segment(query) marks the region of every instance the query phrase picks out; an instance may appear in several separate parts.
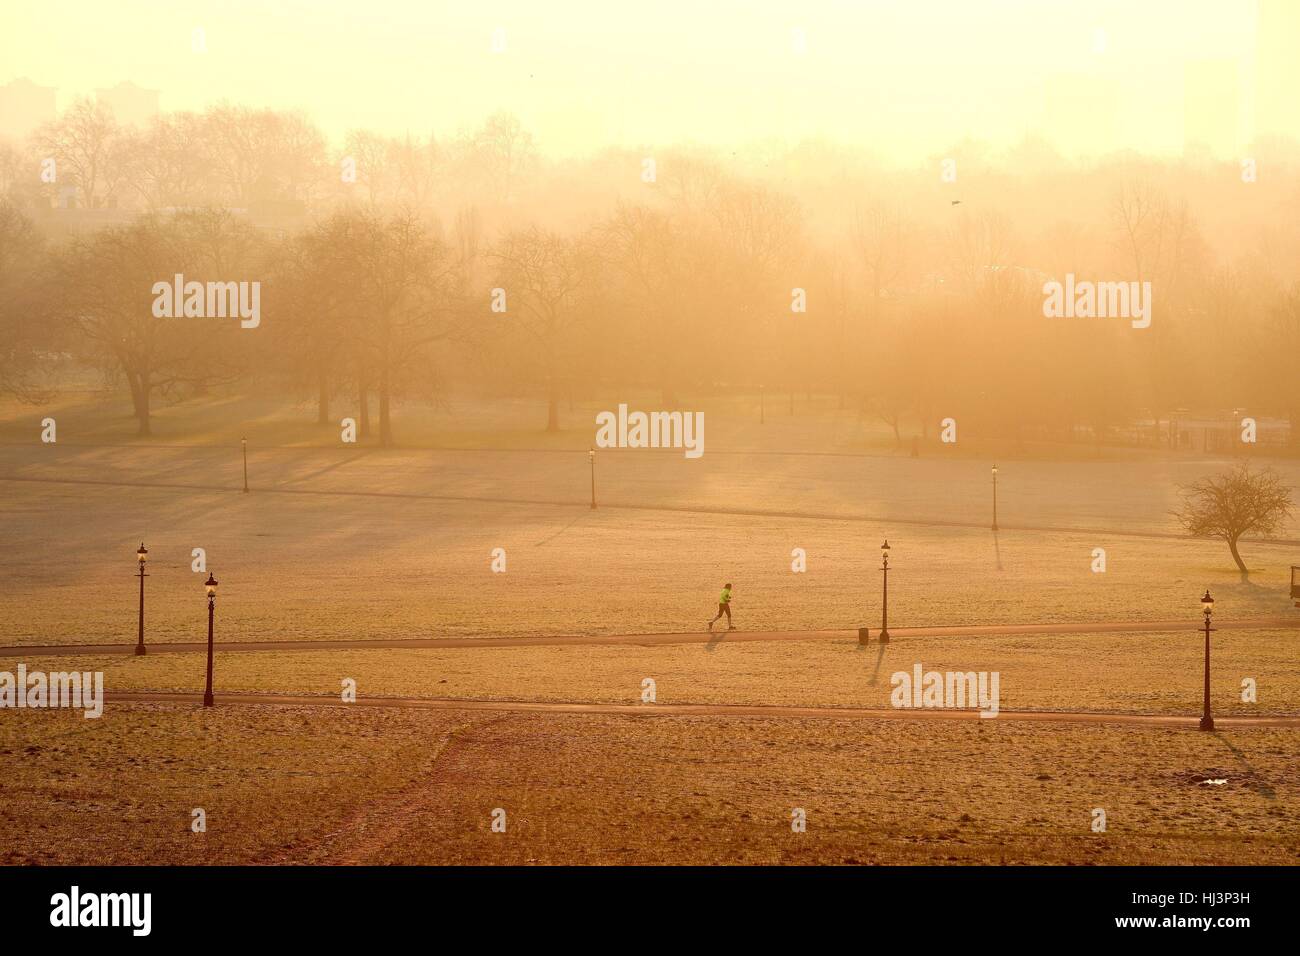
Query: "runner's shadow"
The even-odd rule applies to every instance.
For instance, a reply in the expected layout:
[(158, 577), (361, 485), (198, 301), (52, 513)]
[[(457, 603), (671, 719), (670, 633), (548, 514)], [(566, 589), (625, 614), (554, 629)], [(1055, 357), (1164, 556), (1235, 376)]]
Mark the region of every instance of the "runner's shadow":
[[(874, 686), (878, 684), (880, 670), (885, 652), (885, 647), (884, 643), (877, 641), (878, 651), (872, 675), (869, 681), (869, 685)], [(867, 651), (867, 646), (859, 643), (856, 648), (857, 652), (863, 653)]]

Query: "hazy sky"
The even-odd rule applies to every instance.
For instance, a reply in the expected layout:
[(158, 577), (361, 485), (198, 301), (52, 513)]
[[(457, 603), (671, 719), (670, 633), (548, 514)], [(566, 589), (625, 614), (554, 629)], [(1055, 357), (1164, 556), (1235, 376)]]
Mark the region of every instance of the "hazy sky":
[[(1130, 146), (1155, 152), (1182, 149), (1187, 71), (1214, 92), (1240, 69), (1240, 88), (1225, 90), (1201, 126), (1238, 128), (1218, 138), (1248, 140), (1251, 127), (1256, 8), (1254, 0), (703, 0), (474, 0), (468, 3), (409, 0), (213, 0), (209, 2), (126, 0), (46, 0), (36, 4), (7, 4), (0, 44), (0, 84), (21, 76), (58, 88), (60, 107), (76, 95), (126, 80), (161, 91), (164, 110), (197, 109), (222, 99), (252, 105), (305, 109), (334, 139), (350, 128), (448, 135), (501, 107), (515, 112), (537, 135), (543, 152), (566, 156), (609, 144), (649, 148), (683, 140), (719, 145), (759, 140), (821, 138), (871, 146), (884, 156), (906, 161), (937, 151), (970, 134), (1001, 147), (1043, 130), (1070, 154)], [(492, 52), (493, 31), (504, 29), (505, 52)], [(204, 32), (206, 53), (192, 50), (195, 28)], [(1202, 61), (1222, 61), (1200, 73)]]

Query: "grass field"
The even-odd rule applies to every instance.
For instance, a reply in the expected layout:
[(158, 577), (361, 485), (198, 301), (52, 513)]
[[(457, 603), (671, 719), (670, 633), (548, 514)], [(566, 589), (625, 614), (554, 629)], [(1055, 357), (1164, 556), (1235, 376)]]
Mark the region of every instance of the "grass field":
[[(667, 470), (683, 465), (660, 456), (639, 470), (626, 452), (600, 485), (607, 504), (593, 512), (582, 500), (585, 462), (550, 453), (378, 453), (350, 461), (343, 453), (306, 452), (272, 493), (155, 486), (168, 483), (239, 487), (235, 474), (188, 464), (177, 449), (163, 468), (154, 449), (44, 451), (0, 448), (0, 475), (70, 482), (2, 481), (0, 512), (9, 546), (0, 553), (0, 643), (110, 642), (135, 639), (134, 551), (143, 539), (150, 550), (147, 614), (150, 641), (204, 638), (203, 574), (191, 572), (192, 549), (201, 547), (222, 585), (218, 604), (222, 640), (411, 637), (496, 634), (633, 633), (695, 629), (711, 616), (721, 583), (734, 582), (737, 626), (752, 629), (844, 628), (874, 622), (879, 612), (879, 543), (891, 542), (891, 605), (894, 624), (933, 624), (1158, 620), (1186, 616), (1193, 627), (1201, 590), (1214, 589), (1221, 615), (1243, 618), (1291, 613), (1286, 571), (1300, 547), (1274, 542), (1243, 546), (1256, 572), (1243, 582), (1220, 543), (1171, 537), (1134, 537), (1125, 533), (1145, 523), (1134, 513), (1091, 500), (1089, 520), (1108, 529), (1078, 533), (1014, 530), (1016, 489), (1004, 490), (1003, 532), (866, 518), (861, 505), (839, 499), (818, 504), (841, 519), (715, 513), (715, 506), (759, 511), (809, 507), (824, 482), (808, 474), (809, 492), (712, 495), (712, 484), (738, 485), (755, 464), (736, 459), (700, 476), (664, 505), (693, 511), (645, 509), (654, 465), (664, 488), (677, 488)], [(478, 497), (559, 498), (558, 461), (580, 474), (569, 505), (383, 497), (374, 493), (406, 486), (412, 495), (454, 493)], [(852, 459), (906, 495), (912, 460)], [(930, 491), (951, 510), (962, 486)], [(1106, 549), (1107, 572), (1092, 573), (1093, 548)], [(796, 547), (807, 552), (807, 573), (790, 571)], [(1078, 524), (1069, 514), (1035, 513), (1034, 520)], [(490, 570), (495, 548), (505, 549), (506, 573)], [(911, 520), (943, 519), (917, 505)], [(1119, 475), (1094, 483), (1110, 495)], [(1124, 474), (1140, 466), (1112, 465)]]
[[(886, 645), (841, 641), (726, 643), (667, 646), (565, 647), (218, 653), (214, 661), (221, 691), (339, 696), (343, 679), (355, 680), (358, 696), (415, 697), (638, 703), (644, 677), (654, 678), (659, 702), (889, 708), (892, 674), (922, 663), (927, 671), (999, 671), (1002, 709), (1075, 710), (1163, 714), (1199, 714), (1202, 642), (1191, 628), (1187, 633), (994, 636), (896, 639)], [(1230, 631), (1215, 636), (1212, 700), (1216, 714), (1246, 716), (1300, 714), (1300, 631)], [(204, 655), (193, 653), (130, 657), (24, 658), (31, 670), (103, 670), (107, 690), (203, 691)], [(1257, 682), (1258, 703), (1242, 703), (1240, 685), (1245, 677)]]
[[(1296, 864), (1300, 831), (1300, 784), (1294, 767), (1294, 732), (1260, 729), (1212, 734), (1110, 727), (1029, 725), (993, 721), (933, 722), (702, 718), (658, 719), (230, 706), (209, 712), (187, 705), (115, 705), (97, 722), (64, 713), (0, 713), (0, 753), (8, 768), (0, 783), (0, 861), (7, 863), (540, 863), (1031, 863)], [(807, 812), (807, 832), (791, 832), (791, 811)], [(206, 812), (207, 833), (189, 829), (196, 806)], [(506, 833), (491, 832), (492, 811), (506, 810)], [(1106, 832), (1091, 830), (1096, 808), (1106, 811)], [(1206, 775), (1229, 779), (1222, 787), (1196, 783)]]
[[(472, 431), (430, 434), (467, 448), (342, 449), (277, 420), (267, 423), (249, 455), (251, 494), (244, 495), (238, 446), (209, 407), (210, 428), (135, 443), (112, 417), (84, 416), (72, 408), (53, 447), (27, 441), (17, 417), (0, 424), (0, 645), (134, 642), (138, 596), (134, 552), (142, 539), (150, 549), (145, 616), (149, 642), (205, 639), (204, 575), (190, 569), (195, 547), (220, 581), (216, 634), (221, 641), (301, 640), (303, 651), (217, 654), (218, 708), (112, 701), (99, 721), (67, 713), (0, 711), (0, 862), (791, 863), (1296, 863), (1300, 834), (1300, 777), (1293, 728), (1228, 728), (1209, 734), (1142, 726), (774, 717), (637, 717), (219, 704), (223, 691), (337, 696), (346, 677), (363, 697), (637, 703), (644, 677), (655, 678), (659, 702), (887, 708), (894, 670), (999, 671), (1002, 709), (1196, 715), (1200, 702), (1199, 595), (1211, 588), (1219, 622), (1297, 614), (1287, 593), (1287, 566), (1300, 562), (1299, 530), (1242, 548), (1254, 572), (1243, 580), (1220, 543), (1179, 538), (1170, 515), (1179, 482), (1223, 467), (1223, 461), (1142, 457), (1000, 461), (998, 534), (992, 533), (988, 461), (969, 454), (884, 455), (826, 408), (813, 435), (722, 416), (700, 461), (665, 452), (597, 454), (598, 510), (589, 508), (588, 429), (543, 437), (516, 416), (485, 412)], [(890, 626), (1187, 620), (1186, 632), (913, 637), (860, 648), (853, 640), (568, 647), (314, 650), (310, 641), (702, 631), (729, 579), (741, 630), (875, 629), (880, 617), (879, 543), (891, 541)], [(1212, 700), (1219, 715), (1300, 715), (1300, 630), (1249, 628), (1215, 634)], [(30, 670), (104, 670), (107, 690), (201, 690), (203, 656), (22, 658)], [(508, 810), (508, 833), (489, 831), (492, 808)], [(189, 831), (192, 808), (206, 808), (208, 833)], [(808, 811), (808, 833), (791, 833), (792, 808)], [(1258, 703), (1241, 701), (1242, 679), (1258, 683)], [(1091, 812), (1106, 809), (1108, 831), (1093, 833)], [(1093, 548), (1106, 549), (1106, 573), (1092, 572)], [(791, 572), (793, 549), (805, 549), (807, 572)], [(506, 551), (506, 573), (492, 573), (493, 549)], [(1296, 464), (1277, 469), (1300, 485)]]

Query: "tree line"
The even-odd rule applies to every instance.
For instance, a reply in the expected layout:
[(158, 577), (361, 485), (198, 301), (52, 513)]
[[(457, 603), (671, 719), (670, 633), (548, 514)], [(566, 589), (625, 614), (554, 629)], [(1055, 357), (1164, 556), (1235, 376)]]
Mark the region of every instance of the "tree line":
[[(561, 429), (564, 396), (654, 389), (666, 409), (704, 389), (828, 392), (860, 414), (927, 437), (941, 417), (959, 417), (965, 433), (1010, 438), (1106, 432), (1142, 419), (1159, 423), (1193, 411), (1300, 417), (1300, 177), (1294, 151), (1276, 150), (1267, 182), (1245, 183), (1232, 164), (1119, 157), (1079, 169), (1034, 142), (995, 158), (971, 142), (954, 146), (957, 181), (943, 182), (934, 168), (893, 169), (821, 144), (727, 158), (696, 150), (613, 150), (581, 160), (545, 161), (519, 121), (503, 113), (444, 140), (352, 132), (334, 147), (304, 116), (228, 106), (161, 116), (146, 129), (119, 126), (104, 108), (83, 100), (23, 142), (0, 146), (0, 390), (31, 401), (59, 386), (60, 357), (95, 370), (130, 397), (143, 435), (157, 402), (242, 383), (313, 399), (322, 424), (343, 406), (380, 445), (397, 442), (396, 406), (408, 399), (436, 400), (449, 387), (542, 398), (547, 430)], [(1155, 303), (1151, 328), (1135, 330), (1125, 320), (1044, 318), (1043, 285), (1068, 273), (1101, 281), (1151, 281)], [(158, 319), (151, 310), (151, 287), (178, 274), (201, 280), (260, 282), (264, 320), (256, 330), (218, 319)], [(104, 225), (59, 228), (79, 210), (52, 209), (70, 186), (81, 209), (122, 212)], [(249, 213), (258, 202), (302, 213), (268, 222)], [(46, 158), (57, 172), (53, 183), (40, 176)]]

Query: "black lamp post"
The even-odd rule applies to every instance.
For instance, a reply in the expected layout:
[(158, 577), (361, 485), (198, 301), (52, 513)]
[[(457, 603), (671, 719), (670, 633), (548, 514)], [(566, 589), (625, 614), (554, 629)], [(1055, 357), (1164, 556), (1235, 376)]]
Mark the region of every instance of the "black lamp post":
[(595, 454), (594, 449), (589, 449), (589, 456), (591, 475), (591, 499), (590, 508), (594, 511), (597, 507), (596, 501), (595, 480)]
[(218, 582), (211, 572), (205, 584), (208, 600), (208, 632), (207, 655), (206, 685), (203, 702), (203, 706), (210, 707), (214, 706), (213, 691), (213, 625), (215, 596)]
[(998, 469), (995, 463), (991, 468), (992, 476), (993, 502), (993, 518), (991, 531), (998, 532), (997, 511), (997, 483)]
[(888, 564), (890, 547), (887, 540), (881, 545), (882, 557), (883, 591), (882, 616), (882, 626), (879, 638), (881, 642), (888, 642), (890, 638), (887, 625), (888, 609)]
[(143, 543), (137, 551), (139, 586), (139, 606), (138, 639), (135, 651), (135, 656), (141, 656), (146, 654), (144, 639), (144, 578), (146, 577), (145, 566), (148, 552)]
[(1203, 708), (1203, 712), (1198, 728), (1203, 731), (1214, 731), (1214, 722), (1211, 715), (1210, 694), (1210, 635), (1213, 629), (1211, 623), (1214, 601), (1207, 589), (1200, 602), (1203, 609), (1205, 642)]

